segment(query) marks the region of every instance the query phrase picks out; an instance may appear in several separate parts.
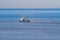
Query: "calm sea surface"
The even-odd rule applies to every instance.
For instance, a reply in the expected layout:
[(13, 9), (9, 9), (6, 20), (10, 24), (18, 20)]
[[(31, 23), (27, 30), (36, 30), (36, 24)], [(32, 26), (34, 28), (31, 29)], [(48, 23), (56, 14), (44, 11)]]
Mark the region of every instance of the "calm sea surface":
[[(32, 18), (30, 23), (21, 23), (19, 22), (19, 18), (14, 18), (16, 19), (11, 18), (9, 19), (0, 19), (0, 40), (60, 40), (60, 23), (43, 23), (46, 22), (47, 22), (48, 19), (42, 19), (36, 18)], [(45, 22), (41, 23), (40, 23), (41, 19), (42, 20)], [(55, 21), (57, 20), (55, 19), (54, 19)], [(51, 20), (53, 20), (52, 18)], [(50, 19), (49, 18), (49, 20), (50, 20)], [(33, 21), (32, 22), (32, 20), (33, 20)], [(48, 20), (48, 22), (49, 22), (49, 21)]]
[[(15, 10), (9, 9), (10, 10), (6, 9), (0, 9), (0, 40), (60, 40), (60, 9), (54, 10), (53, 9), (51, 10), (46, 9), (48, 10), (39, 10), (41, 9), (37, 10), (31, 10), (33, 9), (29, 10), (28, 9), (26, 10), (21, 10), (23, 9), (19, 10), (20, 9), (17, 10), (13, 9)], [(25, 16), (31, 20), (31, 22), (27, 23), (28, 22), (24, 23), (26, 22), (22, 23), (24, 22), (19, 22), (19, 18), (22, 16)]]

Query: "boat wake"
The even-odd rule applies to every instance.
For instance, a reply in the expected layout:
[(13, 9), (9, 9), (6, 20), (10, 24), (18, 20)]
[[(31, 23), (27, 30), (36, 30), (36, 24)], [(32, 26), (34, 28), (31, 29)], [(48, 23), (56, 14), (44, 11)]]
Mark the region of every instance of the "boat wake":
[(60, 24), (60, 21), (56, 20), (57, 21), (52, 20), (54, 21), (50, 20), (38, 20), (40, 21), (34, 20), (36, 21), (32, 20), (34, 21), (30, 21), (30, 23), (38, 23), (49, 24)]

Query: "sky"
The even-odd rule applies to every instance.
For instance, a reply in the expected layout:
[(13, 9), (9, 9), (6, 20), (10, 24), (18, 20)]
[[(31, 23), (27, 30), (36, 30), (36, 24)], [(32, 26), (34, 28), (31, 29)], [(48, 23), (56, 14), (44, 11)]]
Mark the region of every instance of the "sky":
[(60, 0), (0, 0), (0, 8), (60, 8)]

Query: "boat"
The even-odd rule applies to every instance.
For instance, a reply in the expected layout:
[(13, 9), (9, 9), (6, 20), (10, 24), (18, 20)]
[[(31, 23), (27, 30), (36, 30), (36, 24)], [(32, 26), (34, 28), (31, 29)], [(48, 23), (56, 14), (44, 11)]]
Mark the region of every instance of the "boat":
[(19, 21), (20, 22), (30, 22), (30, 20), (29, 20), (25, 17), (21, 17)]

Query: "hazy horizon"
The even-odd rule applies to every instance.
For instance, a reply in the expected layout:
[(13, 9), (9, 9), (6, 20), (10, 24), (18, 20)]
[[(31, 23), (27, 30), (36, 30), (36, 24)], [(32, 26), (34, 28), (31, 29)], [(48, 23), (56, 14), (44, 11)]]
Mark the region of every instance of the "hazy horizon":
[(0, 0), (0, 8), (60, 8), (60, 0)]

